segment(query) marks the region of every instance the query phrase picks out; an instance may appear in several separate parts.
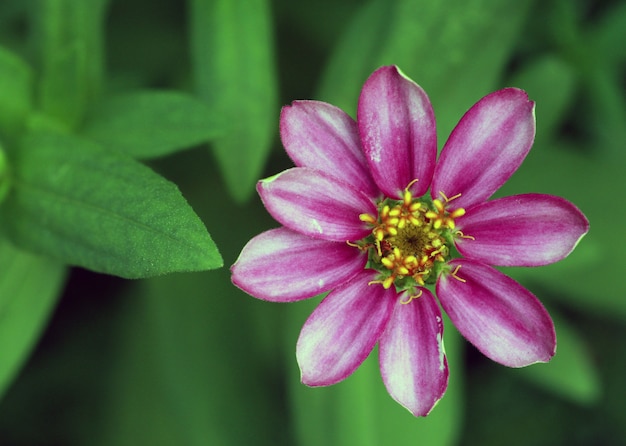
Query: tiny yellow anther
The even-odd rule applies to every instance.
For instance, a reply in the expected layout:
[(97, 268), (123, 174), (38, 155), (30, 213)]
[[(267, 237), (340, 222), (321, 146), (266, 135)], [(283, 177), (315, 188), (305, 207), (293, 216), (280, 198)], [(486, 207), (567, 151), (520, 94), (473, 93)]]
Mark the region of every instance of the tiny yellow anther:
[(375, 224), (377, 221), (375, 217), (369, 214), (360, 214), (359, 217), (360, 220), (367, 223)]
[(440, 200), (436, 199), (434, 201), (433, 199), (433, 204), (439, 212), (441, 212), (443, 211), (445, 207), (443, 203)]
[(383, 257), (382, 259), (381, 257), (381, 263), (386, 267), (389, 269), (393, 269), (394, 265), (393, 261), (391, 260), (387, 257)]
[(458, 208), (449, 214), (451, 218), (457, 218), (462, 216), (465, 215), (466, 212), (464, 208)]
[(388, 277), (382, 282), (382, 284), (385, 289), (389, 289), (393, 283), (395, 279), (396, 278), (392, 275)]

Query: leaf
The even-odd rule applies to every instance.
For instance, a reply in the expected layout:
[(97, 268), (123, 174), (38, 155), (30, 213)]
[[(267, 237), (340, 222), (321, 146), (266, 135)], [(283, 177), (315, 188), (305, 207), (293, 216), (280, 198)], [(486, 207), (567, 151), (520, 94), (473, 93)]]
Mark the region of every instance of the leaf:
[(554, 55), (549, 55), (532, 60), (521, 68), (507, 83), (511, 86), (523, 89), (527, 92), (531, 100), (536, 101), (537, 125), (536, 139), (542, 139), (553, 137), (559, 129), (565, 114), (575, 99), (577, 84), (579, 80), (572, 67)]
[(563, 397), (577, 403), (589, 405), (597, 402), (601, 396), (602, 387), (600, 375), (593, 362), (584, 340), (575, 327), (571, 326), (567, 321), (560, 317), (556, 311), (550, 310), (551, 315), (555, 323), (557, 338), (557, 353), (549, 363), (543, 364), (538, 364), (520, 369), (513, 369), (513, 373)]
[(178, 271), (195, 271), (220, 267), (223, 261), (204, 226), (174, 185), (131, 158), (105, 150), (94, 144), (74, 137), (50, 133), (34, 133), (26, 137), (14, 161), (13, 189), (0, 209), (5, 230), (13, 241), (22, 248), (46, 255), (70, 264), (127, 278), (141, 278)]
[(216, 113), (203, 103), (185, 94), (172, 91), (146, 91), (130, 93), (106, 99), (92, 108), (88, 114), (81, 133), (107, 147), (127, 154), (134, 157), (145, 158), (161, 156), (211, 140), (222, 132), (221, 122)]
[(94, 440), (96, 445), (204, 445), (291, 444), (280, 440), (286, 434), (282, 400), (275, 395), (281, 391), (281, 382), (269, 376), (266, 368), (270, 360), (259, 355), (254, 320), (267, 324), (271, 321), (266, 317), (274, 308), (258, 301), (242, 300), (239, 292), (230, 283), (227, 270), (220, 270), (214, 274), (172, 275), (138, 282), (126, 307), (127, 313), (119, 323), (119, 360), (113, 364), (112, 384), (118, 391), (110, 393), (110, 404), (105, 406), (101, 418), (107, 421), (103, 434)]
[(451, 0), (445, 4), (424, 0), (374, 0), (367, 4), (347, 27), (326, 68), (318, 96), (350, 112), (356, 110), (356, 99), (364, 80), (380, 65), (394, 64), (424, 88), (435, 107), (439, 138), (443, 141), (464, 112), (483, 95), (495, 88), (529, 9), (530, 0), (512, 3), (506, 0)]
[(190, 21), (192, 41), (192, 57), (196, 89), (200, 97), (228, 123), (229, 132), (216, 139), (213, 146), (217, 160), (229, 190), (235, 199), (242, 202), (249, 198), (254, 191), (254, 186), (259, 178), (278, 128), (277, 90), (272, 33), (272, 24), (269, 2), (265, 0), (190, 0)]
[(66, 268), (58, 262), (22, 251), (14, 247), (4, 238), (0, 237), (0, 349), (2, 356), (0, 363), (0, 396), (4, 393), (26, 360), (44, 327), (60, 293), (66, 274)]
[(16, 136), (22, 129), (24, 121), (32, 106), (32, 70), (24, 61), (3, 47), (0, 47), (0, 94), (2, 99), (0, 102), (0, 136)]
[(80, 0), (35, 0), (32, 5), (35, 26), (35, 37), (41, 59), (41, 79), (39, 87), (41, 111), (55, 118), (69, 128), (74, 128), (79, 122), (87, 104), (99, 95), (103, 77), (103, 57), (104, 15), (108, 0), (94, 0), (87, 2)]

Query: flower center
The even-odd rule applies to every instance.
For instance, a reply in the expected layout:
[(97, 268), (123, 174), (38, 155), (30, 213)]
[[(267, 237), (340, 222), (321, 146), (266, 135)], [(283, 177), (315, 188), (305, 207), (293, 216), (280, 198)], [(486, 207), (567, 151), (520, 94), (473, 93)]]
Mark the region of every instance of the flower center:
[(402, 200), (383, 199), (378, 205), (378, 215), (362, 214), (359, 219), (372, 226), (372, 234), (357, 244), (360, 248), (368, 250), (368, 267), (379, 272), (379, 277), (372, 283), (381, 283), (386, 289), (394, 285), (398, 291), (411, 290), (413, 295), (419, 295), (415, 287), (434, 283), (445, 263), (450, 257), (450, 249), (453, 239), (456, 235), (453, 231), (455, 227), (454, 219), (465, 214), (464, 208), (458, 208), (451, 211), (447, 209), (449, 203), (460, 195), (449, 198), (441, 192), (442, 200), (436, 199), (431, 201), (429, 197), (414, 198), (409, 190), (413, 182), (405, 189)]

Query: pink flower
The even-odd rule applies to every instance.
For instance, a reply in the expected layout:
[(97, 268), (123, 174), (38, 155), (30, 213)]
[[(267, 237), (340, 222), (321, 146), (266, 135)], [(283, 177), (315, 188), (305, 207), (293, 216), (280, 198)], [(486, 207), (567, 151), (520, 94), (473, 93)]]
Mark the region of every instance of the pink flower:
[(449, 371), (443, 345), (443, 325), (438, 302), (426, 286), (435, 284), (438, 301), (462, 335), (490, 359), (512, 368), (551, 360), (557, 345), (552, 319), (534, 295), (512, 279), (490, 266), (539, 266), (559, 261), (569, 254), (589, 228), (587, 219), (574, 205), (558, 196), (527, 194), (486, 201), (521, 165), (533, 142), (535, 131), (534, 104), (521, 89), (505, 88), (483, 98), (465, 114), (447, 141), (437, 162), (435, 115), (425, 92), (392, 65), (376, 70), (364, 84), (358, 103), (357, 122), (341, 110), (324, 102), (298, 101), (282, 109), (280, 124), (281, 141), (296, 167), (259, 182), (257, 189), (266, 208), (283, 226), (258, 235), (246, 245), (232, 269), (232, 283), (259, 299), (288, 303), (331, 291), (306, 321), (298, 340), (296, 353), (304, 384), (321, 387), (339, 382), (354, 372), (378, 342), (380, 367), (384, 384), (393, 398), (417, 416), (427, 415), (446, 391)]

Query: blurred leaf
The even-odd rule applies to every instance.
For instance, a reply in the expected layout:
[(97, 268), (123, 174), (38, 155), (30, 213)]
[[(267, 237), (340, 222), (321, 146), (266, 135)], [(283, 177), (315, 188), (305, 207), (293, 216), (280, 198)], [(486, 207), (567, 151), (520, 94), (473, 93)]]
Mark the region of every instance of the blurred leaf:
[(0, 101), (0, 136), (14, 136), (19, 134), (25, 118), (32, 106), (32, 70), (23, 60), (4, 48), (0, 46), (0, 95), (2, 99)]
[(295, 356), (295, 346), (300, 329), (319, 300), (305, 302), (290, 305), (290, 334), (285, 338), (288, 345), (285, 350), (288, 354), (287, 361), (291, 362), (289, 381), (290, 399), (296, 431), (300, 446), (324, 446), (355, 444), (361, 445), (404, 444), (411, 439), (419, 439), (419, 444), (438, 445), (455, 445), (459, 438), (463, 409), (463, 376), (462, 339), (449, 320), (445, 316), (445, 346), (450, 369), (450, 379), (447, 393), (426, 418), (416, 418), (389, 396), (380, 375), (376, 348), (355, 373), (342, 382), (329, 387), (311, 388), (301, 383)]
[(510, 195), (517, 193), (536, 192), (558, 195), (570, 200), (582, 210), (590, 221), (590, 230), (569, 257), (554, 264), (538, 268), (507, 268), (507, 272), (520, 280), (539, 281), (555, 291), (554, 296), (567, 304), (577, 306), (584, 310), (593, 310), (626, 318), (626, 283), (622, 280), (623, 262), (619, 256), (626, 251), (626, 238), (616, 235), (616, 222), (626, 221), (626, 209), (615, 204), (616, 192), (623, 189), (623, 164), (612, 163), (605, 159), (585, 158), (574, 148), (550, 150), (544, 146), (536, 145), (521, 167), (499, 191), (497, 196)]
[(14, 161), (15, 170), (12, 190), (1, 208), (4, 227), (11, 239), (21, 247), (74, 265), (127, 278), (139, 278), (179, 271), (193, 271), (221, 267), (222, 260), (206, 229), (175, 186), (146, 167), (126, 156), (105, 150), (94, 144), (77, 138), (49, 133), (35, 133), (26, 138)]
[(537, 364), (520, 369), (515, 369), (511, 372), (527, 379), (544, 388), (555, 393), (564, 398), (582, 404), (592, 404), (598, 401), (602, 393), (601, 379), (598, 371), (592, 361), (592, 357), (586, 347), (586, 343), (575, 327), (570, 325), (566, 320), (560, 317), (556, 311), (549, 310), (555, 324), (557, 336), (557, 353), (549, 363), (543, 364)]
[(555, 135), (562, 121), (565, 114), (571, 106), (575, 99), (577, 79), (577, 75), (571, 67), (556, 56), (548, 55), (532, 60), (520, 69), (508, 83), (512, 86), (526, 90), (531, 100), (536, 101), (537, 125), (537, 139), (544, 139)]
[(78, 124), (87, 104), (100, 94), (103, 72), (103, 28), (104, 16), (108, 0), (37, 0), (32, 2), (32, 11), (35, 21), (35, 37), (41, 59), (41, 82), (39, 88), (41, 110), (63, 123), (71, 129)]
[(0, 396), (4, 393), (25, 361), (45, 326), (62, 288), (67, 269), (60, 263), (22, 251), (14, 247), (0, 236), (0, 350), (2, 354), (0, 362)]
[(246, 201), (254, 191), (254, 185), (259, 178), (278, 128), (277, 83), (275, 69), (270, 8), (267, 0), (190, 0), (190, 20), (192, 43), (192, 57), (196, 88), (201, 98), (227, 122), (230, 132), (215, 140), (213, 146), (220, 168), (230, 192), (237, 201)]
[(161, 156), (211, 140), (224, 131), (222, 125), (215, 112), (201, 102), (185, 94), (172, 91), (147, 91), (126, 94), (106, 99), (94, 107), (87, 115), (85, 125), (81, 132), (106, 147), (114, 149), (135, 157), (145, 158)]
[[(448, 134), (464, 112), (483, 95), (495, 88), (529, 9), (530, 0), (511, 3), (507, 0), (451, 0), (443, 4), (426, 0), (373, 0), (367, 4), (347, 27), (343, 38), (330, 58), (320, 90), (320, 98), (351, 112), (356, 109), (356, 99), (365, 78), (381, 65), (396, 64), (410, 77), (423, 87), (434, 104), (440, 139)], [(441, 110), (437, 107), (441, 104), (447, 108)]]
[(114, 388), (105, 407), (103, 435), (98, 437), (98, 444), (168, 446), (176, 444), (193, 446), (218, 445), (223, 446), (292, 444), (283, 438), (288, 435), (281, 409), (281, 382), (269, 379), (256, 350), (256, 335), (250, 324), (251, 318), (263, 317), (263, 309), (254, 314), (246, 309), (250, 303), (258, 309), (260, 302), (245, 302), (235, 297), (239, 292), (230, 284), (228, 271), (223, 270), (205, 274), (172, 275), (140, 282), (135, 295), (131, 296), (126, 319), (120, 326), (120, 347), (121, 357), (112, 377)]
[(622, 63), (626, 60), (626, 46), (616, 43), (625, 41), (626, 37), (626, 3), (622, 2), (614, 2), (598, 21), (591, 24), (587, 39), (590, 41), (590, 46), (596, 50), (602, 59), (606, 60), (611, 65)]

